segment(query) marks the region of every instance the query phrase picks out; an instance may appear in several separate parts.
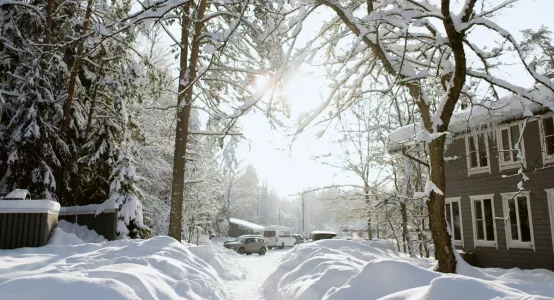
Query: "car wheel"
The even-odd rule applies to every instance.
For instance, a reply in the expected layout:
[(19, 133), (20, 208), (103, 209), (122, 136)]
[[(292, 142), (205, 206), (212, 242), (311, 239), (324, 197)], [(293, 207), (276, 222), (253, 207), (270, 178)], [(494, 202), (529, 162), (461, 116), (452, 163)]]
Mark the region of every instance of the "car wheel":
[(240, 248), (236, 251), (240, 254), (244, 254), (245, 253), (245, 249), (242, 247)]
[(260, 250), (259, 255), (263, 256), (264, 255), (266, 254), (266, 248), (264, 247), (263, 246)]
[(284, 249), (284, 241), (279, 248), (282, 249)]

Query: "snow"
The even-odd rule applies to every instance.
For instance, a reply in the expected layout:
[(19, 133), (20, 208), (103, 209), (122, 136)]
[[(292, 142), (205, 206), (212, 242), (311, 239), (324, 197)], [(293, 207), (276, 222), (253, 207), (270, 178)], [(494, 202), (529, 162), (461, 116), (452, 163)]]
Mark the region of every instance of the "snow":
[(69, 295), (79, 295), (79, 299), (191, 299), (252, 300), (263, 299), (342, 300), (371, 299), (415, 300), (472, 299), (554, 299), (554, 273), (546, 270), (486, 269), (475, 268), (462, 261), (458, 263), (457, 274), (443, 274), (432, 271), (436, 263), (433, 259), (410, 258), (396, 251), (394, 243), (389, 240), (362, 241), (326, 240), (298, 245), (289, 250), (273, 250), (264, 255), (239, 255), (213, 240), (205, 240), (206, 245), (197, 246), (180, 243), (168, 237), (157, 237), (147, 240), (125, 240), (85, 243), (87, 229), (61, 220), (50, 243), (46, 247), (0, 250), (0, 294), (7, 299), (65, 299)]
[(60, 203), (48, 200), (0, 200), (0, 213), (44, 213), (57, 214), (60, 209)]
[(469, 299), (554, 299), (554, 273), (546, 270), (532, 270), (524, 271), (517, 269), (508, 270), (475, 268), (467, 264), (458, 256), (457, 274), (444, 274), (433, 271), (436, 263), (433, 259), (410, 258), (403, 254), (397, 253), (392, 242), (383, 240), (373, 241), (322, 240), (317, 242), (298, 245), (284, 255), (280, 264), (274, 273), (270, 275), (264, 283), (266, 299), (339, 300), (374, 299), (416, 300)]
[[(215, 268), (196, 254), (207, 252), (210, 246), (202, 246), (184, 245), (169, 237), (157, 237), (147, 240), (123, 240), (107, 242), (99, 244), (71, 244), (72, 240), (68, 240), (69, 244), (11, 250), (0, 250), (2, 257), (0, 261), (0, 294), (2, 299), (65, 299), (71, 295), (76, 296), (81, 300), (112, 299), (231, 299), (229, 291)], [(222, 256), (221, 261), (229, 256)]]
[[(550, 90), (543, 86), (539, 86), (532, 89), (520, 92), (522, 96), (514, 95), (502, 98), (498, 101), (490, 101), (474, 105), (454, 114), (453, 115), (448, 128), (448, 132), (453, 133), (461, 133), (470, 130), (478, 130), (482, 128), (486, 128), (504, 122), (539, 113), (546, 109), (554, 111), (554, 95)], [(428, 142), (437, 137), (439, 135), (429, 133), (420, 122), (399, 128), (390, 133), (388, 137), (388, 152), (398, 151), (402, 145), (413, 145), (422, 142)]]
[(230, 218), (230, 223), (237, 225), (242, 227), (251, 229), (255, 231), (262, 231), (266, 228), (265, 227), (260, 225), (243, 220), (234, 218)]
[(16, 199), (25, 200), (29, 194), (30, 194), (28, 190), (24, 189), (16, 189), (4, 197), (4, 199)]
[(276, 270), (280, 260), (289, 250), (272, 250), (267, 252), (264, 256), (255, 255), (247, 256), (243, 256), (235, 254), (229, 258), (232, 260), (242, 272), (242, 278), (235, 280), (227, 281), (226, 284), (233, 299), (240, 300), (256, 300), (267, 299), (264, 295), (263, 284), (270, 274), (271, 274)]
[(82, 206), (62, 207), (60, 208), (59, 215), (73, 215), (90, 214), (97, 215), (105, 211), (107, 212), (109, 211), (114, 212), (118, 207), (117, 203), (109, 202), (105, 202), (101, 204), (95, 204)]
[(57, 228), (55, 228), (53, 233), (50, 239), (48, 244), (55, 245), (62, 245), (66, 244), (73, 245), (88, 243), (100, 243), (106, 241), (106, 240), (102, 235), (98, 235), (94, 230), (89, 230), (87, 226), (82, 226), (75, 223), (68, 222), (64, 220), (60, 220), (57, 224)]

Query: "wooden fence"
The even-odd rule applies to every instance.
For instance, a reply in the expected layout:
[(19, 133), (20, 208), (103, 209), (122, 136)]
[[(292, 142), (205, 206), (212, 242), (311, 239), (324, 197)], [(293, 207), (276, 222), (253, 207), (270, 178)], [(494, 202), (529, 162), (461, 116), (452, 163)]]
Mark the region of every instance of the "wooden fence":
[[(117, 237), (116, 228), (117, 230), (117, 205), (104, 205), (94, 205), (71, 207), (61, 207), (59, 214), (59, 219), (85, 226), (94, 231), (108, 240), (115, 240)], [(95, 215), (98, 211), (99, 215)]]
[(66, 207), (60, 208), (59, 203), (46, 200), (0, 200), (0, 249), (12, 249), (26, 247), (40, 247), (46, 245), (58, 221), (63, 219), (64, 220), (86, 226), (90, 229), (96, 231), (99, 235), (103, 235), (108, 240), (115, 240), (117, 237), (116, 233), (117, 219), (117, 205), (95, 205), (76, 207)]
[(51, 234), (57, 223), (58, 219), (59, 204), (55, 202), (46, 200), (0, 200), (0, 249), (11, 249), (25, 247), (38, 247), (46, 245), (49, 239)]

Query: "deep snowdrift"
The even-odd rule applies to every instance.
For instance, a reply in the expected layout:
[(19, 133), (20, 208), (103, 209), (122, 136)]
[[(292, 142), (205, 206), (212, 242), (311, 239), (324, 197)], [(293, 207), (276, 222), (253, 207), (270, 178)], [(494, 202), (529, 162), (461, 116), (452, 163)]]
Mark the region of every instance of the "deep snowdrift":
[[(266, 297), (271, 299), (334, 300), (378, 299), (412, 300), (427, 299), (433, 300), (454, 299), (532, 299), (551, 299), (554, 294), (554, 273), (545, 270), (523, 271), (517, 269), (507, 270), (474, 268), (463, 262), (458, 263), (458, 275), (445, 275), (433, 271), (434, 261), (427, 259), (411, 259), (398, 254), (391, 243), (384, 241), (369, 242), (337, 240), (324, 240), (316, 242), (298, 245), (285, 255), (279, 267), (264, 283)], [(537, 279), (542, 284), (536, 284)]]
[[(64, 299), (75, 296), (81, 300), (116, 299), (230, 299), (230, 295), (220, 275), (229, 278), (241, 275), (230, 261), (224, 261), (233, 253), (224, 253), (222, 249), (215, 249), (211, 246), (202, 246), (184, 245), (169, 237), (157, 237), (147, 240), (133, 240), (104, 242), (100, 244), (87, 244), (79, 243), (79, 238), (74, 234), (65, 233), (60, 227), (53, 237), (60, 243), (67, 242), (63, 245), (50, 245), (39, 248), (27, 248), (12, 250), (0, 250), (0, 299)], [(235, 274), (231, 274), (226, 268), (230, 268)]]
[(102, 235), (98, 235), (94, 230), (89, 230), (87, 226), (81, 226), (77, 224), (65, 221), (66, 220), (59, 220), (57, 225), (48, 243), (50, 245), (75, 245), (87, 243), (100, 243), (106, 241)]

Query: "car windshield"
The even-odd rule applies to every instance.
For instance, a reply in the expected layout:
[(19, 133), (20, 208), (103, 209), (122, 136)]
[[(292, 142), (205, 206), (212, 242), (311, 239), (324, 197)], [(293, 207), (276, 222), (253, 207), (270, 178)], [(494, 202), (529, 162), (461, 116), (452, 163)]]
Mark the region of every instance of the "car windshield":
[(233, 241), (236, 242), (245, 243), (247, 239), (245, 238), (237, 238)]

